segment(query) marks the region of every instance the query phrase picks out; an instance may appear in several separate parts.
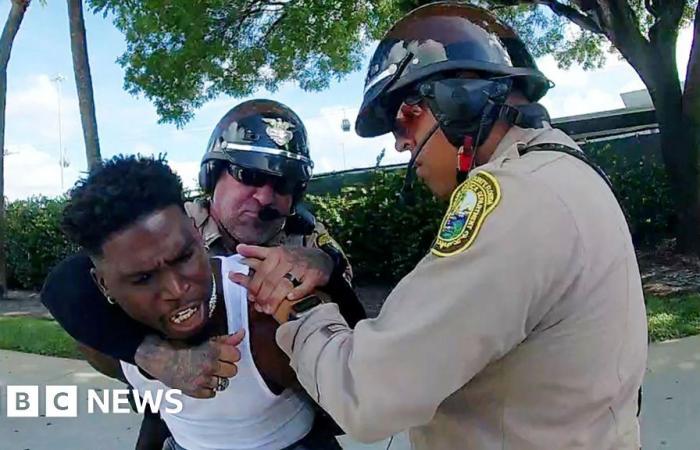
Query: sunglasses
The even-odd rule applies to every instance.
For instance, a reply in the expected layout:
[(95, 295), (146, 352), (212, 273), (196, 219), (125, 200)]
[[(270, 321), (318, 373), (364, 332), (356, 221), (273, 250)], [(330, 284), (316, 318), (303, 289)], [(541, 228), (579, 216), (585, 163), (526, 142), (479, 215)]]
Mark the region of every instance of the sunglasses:
[(237, 181), (247, 186), (260, 187), (270, 184), (275, 192), (280, 195), (289, 195), (293, 193), (302, 186), (297, 181), (287, 179), (283, 177), (272, 175), (258, 170), (245, 168), (230, 164), (227, 167), (227, 172)]
[[(392, 132), (396, 135), (406, 138), (410, 138), (413, 134), (411, 130), (411, 125), (414, 121), (414, 118), (410, 115), (397, 113), (397, 117), (394, 118)], [(403, 97), (399, 106), (399, 110), (405, 106), (413, 107), (420, 104), (423, 98), (419, 93), (410, 92)]]

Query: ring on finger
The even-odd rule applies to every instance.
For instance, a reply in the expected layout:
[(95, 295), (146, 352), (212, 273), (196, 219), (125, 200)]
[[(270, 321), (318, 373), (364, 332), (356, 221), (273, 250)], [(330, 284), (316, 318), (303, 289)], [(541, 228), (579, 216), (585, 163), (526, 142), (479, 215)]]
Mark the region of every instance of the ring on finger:
[(214, 387), (214, 391), (219, 392), (224, 391), (229, 385), (229, 379), (224, 377), (217, 376), (213, 376), (216, 381), (216, 386)]
[(301, 283), (299, 279), (295, 277), (292, 273), (288, 272), (282, 277), (284, 278), (291, 282), (294, 287), (297, 287), (302, 284)]

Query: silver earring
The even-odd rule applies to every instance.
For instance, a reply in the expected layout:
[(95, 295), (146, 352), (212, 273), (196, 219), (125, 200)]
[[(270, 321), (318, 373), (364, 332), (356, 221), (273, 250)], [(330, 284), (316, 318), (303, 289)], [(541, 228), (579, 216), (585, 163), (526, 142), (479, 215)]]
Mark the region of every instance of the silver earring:
[(90, 274), (94, 282), (97, 286), (102, 295), (106, 298), (107, 302), (112, 305), (116, 304), (115, 300), (108, 294), (106, 288), (99, 281), (94, 268), (93, 268), (91, 269), (90, 270)]

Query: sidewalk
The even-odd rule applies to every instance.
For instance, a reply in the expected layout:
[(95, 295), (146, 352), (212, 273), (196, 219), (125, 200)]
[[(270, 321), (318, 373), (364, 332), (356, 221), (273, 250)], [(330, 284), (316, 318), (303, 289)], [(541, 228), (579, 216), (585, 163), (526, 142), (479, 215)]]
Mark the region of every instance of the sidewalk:
[(641, 425), (643, 446), (644, 450), (696, 450), (700, 448), (700, 336), (692, 337), (655, 344), (650, 347), (648, 366), (644, 387)]
[[(119, 415), (87, 414), (85, 407), (85, 390), (89, 388), (120, 389), (124, 385), (96, 373), (86, 362), (57, 358), (52, 358), (0, 350), (0, 393), (4, 396), (0, 401), (0, 449), (5, 450), (95, 450), (133, 450), (140, 423), (140, 416), (134, 413)], [(700, 336), (651, 345), (649, 355), (649, 366), (645, 382), (642, 433), (644, 450), (694, 450), (700, 447), (700, 350)], [(78, 385), (80, 405), (77, 418), (6, 418), (5, 386), (9, 385)], [(386, 450), (388, 441), (371, 445), (359, 444), (341, 436), (340, 440), (344, 448), (354, 450)], [(391, 444), (390, 450), (407, 450), (409, 445), (405, 434), (400, 434)], [(43, 398), (43, 387), (39, 395)], [(40, 412), (44, 410), (43, 400)]]
[[(0, 450), (133, 450), (141, 422), (141, 416), (133, 412), (126, 414), (88, 414), (86, 405), (87, 389), (124, 389), (126, 385), (95, 372), (86, 362), (61, 358), (47, 357), (16, 352), (0, 350)], [(46, 410), (43, 398), (45, 385), (78, 385), (78, 395), (79, 405), (77, 418), (7, 418), (6, 387), (8, 385), (40, 385), (39, 396), (41, 400), (40, 414)], [(386, 450), (387, 442), (368, 445), (359, 444), (344, 436), (339, 439), (345, 449), (356, 450)], [(389, 450), (405, 450), (409, 448), (405, 434), (394, 439)]]

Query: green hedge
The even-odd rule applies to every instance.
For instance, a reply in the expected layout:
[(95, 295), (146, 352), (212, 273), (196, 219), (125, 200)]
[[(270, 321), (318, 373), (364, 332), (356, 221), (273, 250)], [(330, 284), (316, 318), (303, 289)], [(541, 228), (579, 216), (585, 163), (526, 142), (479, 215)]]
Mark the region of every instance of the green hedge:
[(605, 170), (614, 186), (618, 199), (624, 210), (636, 245), (652, 245), (671, 234), (673, 225), (673, 202), (666, 172), (661, 162), (648, 156), (632, 158), (613, 151), (609, 145), (588, 145), (585, 152)]
[[(427, 252), (436, 234), (446, 205), (438, 203), (423, 185), (416, 190), (418, 201), (414, 208), (401, 207), (396, 199), (396, 193), (401, 189), (405, 170), (391, 172), (377, 171), (367, 184), (359, 186), (344, 187), (338, 196), (307, 196), (307, 201), (312, 207), (318, 219), (323, 222), (346, 251), (353, 264), (359, 281), (368, 281), (374, 279), (397, 281), (412, 269)], [(637, 245), (653, 245), (670, 234), (673, 219), (672, 205), (667, 178), (663, 167), (659, 162), (647, 157), (630, 158), (612, 151), (609, 145), (589, 145), (586, 151), (589, 156), (606, 171), (615, 187), (616, 194), (625, 211), (634, 240)]]
[(44, 197), (36, 197), (13, 202), (7, 206), (6, 215), (6, 241), (8, 286), (12, 288), (33, 289), (39, 289), (49, 271), (56, 263), (69, 254), (75, 251), (75, 247), (66, 240), (59, 228), (61, 212), (65, 201), (63, 197), (51, 199)]
[(344, 187), (339, 196), (307, 196), (306, 200), (319, 220), (327, 226), (333, 236), (345, 250), (352, 263), (357, 278), (366, 281), (373, 279), (398, 280), (408, 272), (425, 254), (435, 236), (446, 205), (438, 203), (422, 184), (416, 183), (416, 204), (411, 207), (401, 206), (397, 194), (402, 186), (405, 170), (389, 172), (377, 171), (367, 185)]
[[(334, 237), (343, 247), (352, 261), (358, 281), (396, 281), (410, 271), (425, 254), (436, 234), (446, 205), (438, 202), (420, 182), (416, 183), (416, 206), (408, 207), (399, 204), (397, 195), (403, 183), (404, 170), (385, 171), (379, 170), (364, 185), (344, 187), (339, 195), (307, 196), (307, 202), (312, 208), (320, 221), (328, 227)], [(65, 199), (38, 197), (10, 203), (7, 208), (7, 225), (8, 279), (10, 287), (29, 289), (39, 289), (47, 273), (59, 260), (74, 250), (59, 231), (60, 212)], [(604, 168), (614, 183), (619, 198), (626, 212), (635, 242), (639, 245), (654, 244), (669, 234), (672, 224), (671, 200), (666, 175), (660, 163), (647, 158), (630, 159), (611, 151), (608, 146), (589, 146), (587, 153)]]

